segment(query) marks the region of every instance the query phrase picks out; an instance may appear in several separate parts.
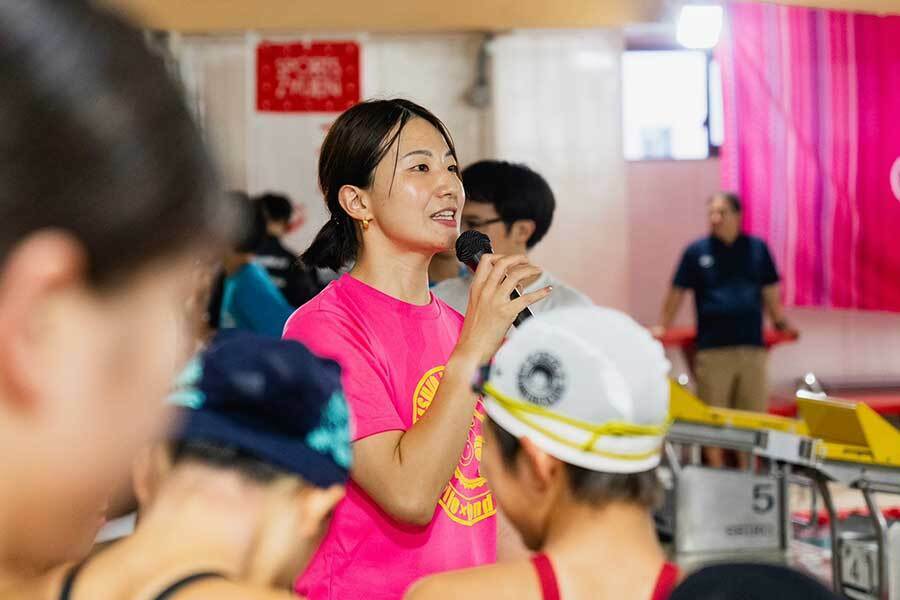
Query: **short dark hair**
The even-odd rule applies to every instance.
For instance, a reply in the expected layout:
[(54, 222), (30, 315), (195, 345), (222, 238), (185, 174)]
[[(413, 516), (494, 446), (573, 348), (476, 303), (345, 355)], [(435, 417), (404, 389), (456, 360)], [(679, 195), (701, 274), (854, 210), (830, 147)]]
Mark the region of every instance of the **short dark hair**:
[(357, 257), (360, 244), (357, 226), (340, 205), (338, 194), (343, 185), (353, 185), (365, 189), (372, 185), (375, 169), (401, 134), (407, 123), (414, 118), (422, 118), (436, 128), (446, 142), (453, 157), (457, 159), (455, 146), (448, 130), (441, 120), (425, 108), (406, 99), (366, 101), (356, 105), (341, 114), (330, 128), (322, 146), (319, 162), (319, 183), (331, 218), (320, 230), (309, 248), (301, 257), (303, 264), (314, 267), (325, 267), (336, 271)]
[(190, 439), (176, 442), (171, 445), (171, 454), (173, 463), (195, 462), (220, 469), (232, 470), (252, 481), (265, 484), (270, 483), (283, 476), (294, 476), (242, 449), (235, 446), (211, 440)]
[(256, 200), (261, 207), (266, 220), (270, 222), (283, 223), (289, 222), (293, 212), (293, 206), (289, 198), (284, 195), (270, 192), (257, 196)]
[(467, 201), (491, 204), (509, 229), (518, 220), (532, 220), (535, 224), (535, 230), (527, 242), (527, 248), (532, 248), (545, 236), (551, 225), (556, 204), (554, 195), (549, 185), (542, 176), (525, 165), (495, 160), (485, 160), (474, 163), (462, 171), (462, 179), (466, 195)]
[(740, 198), (736, 193), (723, 191), (715, 194), (710, 198), (709, 202), (718, 197), (722, 198), (728, 202), (734, 213), (742, 213), (742, 206)]
[(838, 600), (839, 596), (835, 594), (820, 582), (805, 574), (781, 565), (754, 563), (732, 563), (711, 565), (694, 572), (678, 585), (670, 597), (673, 600), (723, 600), (728, 599), (755, 600), (767, 600), (771, 598), (793, 598), (809, 600)]
[(0, 3), (0, 131), (0, 258), (7, 256), (20, 241), (37, 230), (56, 228), (67, 232), (81, 244), (88, 258), (87, 275), (90, 284), (111, 286), (154, 259), (180, 254), (208, 242), (224, 245), (231, 235), (232, 217), (225, 208), (216, 173), (183, 98), (170, 79), (163, 61), (148, 50), (141, 32), (107, 10), (97, 9), (85, 0), (30, 0)]
[[(617, 501), (632, 503), (649, 510), (656, 508), (661, 501), (661, 486), (655, 469), (632, 474), (622, 474), (594, 471), (564, 462), (571, 492), (577, 500), (591, 505), (600, 506)], [(497, 441), (503, 461), (507, 467), (512, 466), (521, 447), (519, 440), (490, 419), (489, 424)]]

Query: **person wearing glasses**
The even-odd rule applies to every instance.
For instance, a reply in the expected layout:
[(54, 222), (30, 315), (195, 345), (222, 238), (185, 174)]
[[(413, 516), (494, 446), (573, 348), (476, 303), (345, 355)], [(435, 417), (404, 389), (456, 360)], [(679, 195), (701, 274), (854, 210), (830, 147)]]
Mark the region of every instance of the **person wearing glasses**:
[[(551, 226), (556, 203), (551, 188), (542, 176), (525, 165), (495, 160), (485, 160), (473, 164), (462, 171), (463, 186), (466, 192), (466, 202), (463, 208), (461, 226), (463, 230), (477, 230), (489, 236), (495, 253), (502, 255), (526, 255), (543, 239)], [(593, 304), (586, 295), (560, 281), (546, 271), (523, 282), (525, 293), (551, 287), (555, 290), (550, 297), (530, 307), (533, 312), (539, 313), (565, 306), (588, 306)], [(461, 276), (442, 281), (433, 288), (435, 294), (459, 312), (465, 314), (472, 277), (466, 270)]]

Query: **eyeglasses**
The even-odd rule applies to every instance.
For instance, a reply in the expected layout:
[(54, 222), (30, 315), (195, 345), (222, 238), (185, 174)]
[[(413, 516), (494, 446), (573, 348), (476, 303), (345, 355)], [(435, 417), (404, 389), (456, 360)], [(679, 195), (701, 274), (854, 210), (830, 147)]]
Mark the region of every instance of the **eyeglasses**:
[(465, 229), (480, 229), (489, 225), (503, 221), (502, 217), (499, 217), (482, 221), (466, 219), (462, 220), (462, 224)]

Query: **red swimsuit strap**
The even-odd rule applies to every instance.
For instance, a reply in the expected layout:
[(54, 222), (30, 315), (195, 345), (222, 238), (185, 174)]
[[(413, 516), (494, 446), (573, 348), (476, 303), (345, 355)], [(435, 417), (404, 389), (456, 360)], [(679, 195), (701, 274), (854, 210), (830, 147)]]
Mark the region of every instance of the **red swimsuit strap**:
[(679, 575), (679, 571), (676, 565), (667, 562), (663, 566), (659, 574), (654, 591), (652, 596), (652, 600), (667, 600), (676, 586), (677, 580)]
[[(561, 600), (558, 584), (554, 569), (547, 555), (542, 553), (532, 556), (531, 561), (537, 573), (540, 582), (543, 600)], [(677, 566), (671, 563), (665, 563), (660, 572), (653, 593), (652, 600), (667, 600), (675, 588), (679, 574)]]
[(542, 553), (532, 556), (531, 561), (537, 573), (541, 587), (543, 600), (560, 600), (560, 593), (554, 569), (547, 555)]

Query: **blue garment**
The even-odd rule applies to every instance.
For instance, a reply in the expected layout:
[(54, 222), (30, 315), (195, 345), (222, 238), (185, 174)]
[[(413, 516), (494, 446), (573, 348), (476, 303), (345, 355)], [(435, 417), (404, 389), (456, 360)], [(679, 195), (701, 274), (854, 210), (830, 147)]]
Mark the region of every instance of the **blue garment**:
[(741, 234), (733, 244), (727, 245), (713, 235), (693, 242), (685, 251), (674, 277), (673, 286), (694, 291), (697, 320), (697, 348), (701, 349), (734, 346), (763, 346), (762, 326), (763, 308), (762, 288), (777, 283), (779, 276), (765, 242), (758, 238)]
[(290, 306), (270, 278), (264, 268), (254, 263), (247, 263), (225, 279), (221, 310), (220, 328), (224, 329), (233, 328), (245, 330), (281, 339), (284, 324), (293, 312), (294, 308)]
[[(464, 265), (460, 264), (459, 269), (458, 267), (457, 277), (465, 277), (469, 273), (468, 268)], [(429, 289), (435, 288), (440, 282), (438, 281), (429, 281)]]

